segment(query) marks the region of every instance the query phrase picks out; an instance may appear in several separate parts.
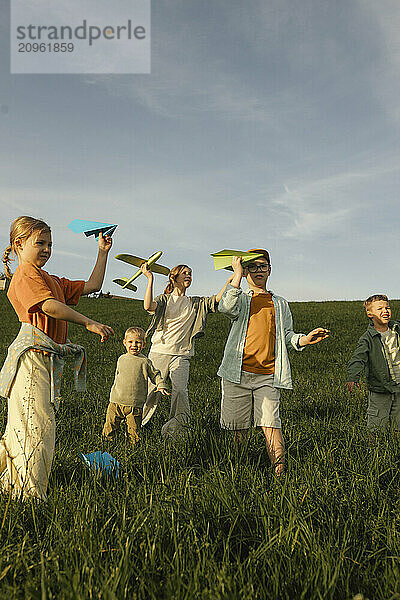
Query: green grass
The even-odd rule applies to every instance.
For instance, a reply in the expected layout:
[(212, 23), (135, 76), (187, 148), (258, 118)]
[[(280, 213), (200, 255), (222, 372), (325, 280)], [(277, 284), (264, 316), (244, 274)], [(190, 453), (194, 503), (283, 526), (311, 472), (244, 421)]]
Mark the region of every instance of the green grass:
[[(87, 346), (89, 367), (88, 392), (83, 396), (74, 393), (70, 365), (65, 368), (63, 403), (57, 417), (57, 444), (46, 504), (22, 503), (0, 495), (0, 599), (171, 599), (250, 600), (259, 599), (351, 599), (358, 593), (371, 600), (400, 599), (400, 479), (399, 474), (400, 452), (397, 439), (389, 432), (381, 435), (372, 446), (365, 430), (366, 390), (364, 386), (350, 397), (344, 390), (345, 365), (366, 323), (360, 302), (292, 303), (295, 329), (306, 333), (319, 324), (333, 331), (329, 341), (291, 356), (295, 390), (282, 394), (282, 418), (288, 453), (288, 473), (279, 481), (271, 472), (262, 435), (256, 430), (245, 445), (237, 449), (219, 427), (220, 385), (216, 374), (230, 324), (221, 314), (209, 317), (206, 337), (198, 341), (191, 365), (190, 393), (193, 418), (187, 439), (172, 447), (164, 444), (158, 435), (169, 410), (165, 400), (143, 432), (143, 442), (132, 450), (123, 435), (108, 445), (100, 437), (117, 357), (122, 353), (121, 336), (131, 324), (146, 326), (149, 320), (138, 301), (81, 299), (78, 310), (114, 327), (117, 337), (104, 345), (80, 327), (70, 327), (70, 338)], [(101, 481), (92, 476), (78, 460), (78, 451), (109, 450), (121, 463), (122, 475), (119, 481)], [(1, 293), (0, 360), (5, 358), (7, 347), (20, 328), (5, 295)], [(6, 421), (6, 404), (2, 404), (0, 414), (2, 431)], [(399, 314), (400, 302), (391, 303), (395, 313)]]

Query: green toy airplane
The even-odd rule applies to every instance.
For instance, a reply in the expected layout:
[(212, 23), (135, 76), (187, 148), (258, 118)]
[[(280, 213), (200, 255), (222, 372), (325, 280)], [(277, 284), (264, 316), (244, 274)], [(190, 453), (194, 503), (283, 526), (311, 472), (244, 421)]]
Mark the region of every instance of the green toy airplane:
[[(146, 260), (142, 258), (128, 254), (119, 254), (115, 256), (116, 259), (135, 266), (139, 267), (146, 262), (151, 271), (165, 275), (169, 274), (170, 270), (169, 268), (155, 263), (162, 256), (162, 251), (158, 251)], [(139, 268), (132, 277), (128, 278), (124, 277), (122, 278), (114, 279), (113, 282), (119, 285), (123, 288), (129, 289), (133, 291), (137, 291), (137, 287), (131, 283), (143, 273)]]
[(251, 252), (247, 252), (235, 250), (229, 250), (225, 249), (215, 253), (210, 254), (213, 258), (215, 270), (225, 269), (232, 271), (232, 256), (238, 256), (242, 257), (242, 263), (243, 265), (256, 259), (264, 256), (263, 254)]

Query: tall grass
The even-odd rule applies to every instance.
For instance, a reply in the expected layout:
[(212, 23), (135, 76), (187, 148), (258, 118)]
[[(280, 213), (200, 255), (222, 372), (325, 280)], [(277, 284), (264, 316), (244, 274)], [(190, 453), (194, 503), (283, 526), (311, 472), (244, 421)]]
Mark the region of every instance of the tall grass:
[[(190, 393), (193, 417), (186, 438), (174, 446), (162, 442), (158, 433), (168, 414), (168, 401), (164, 401), (143, 433), (141, 443), (132, 450), (122, 434), (113, 443), (105, 443), (100, 436), (117, 358), (123, 351), (121, 336), (130, 324), (145, 326), (149, 322), (138, 301), (81, 299), (79, 310), (113, 326), (117, 337), (105, 345), (79, 327), (71, 327), (70, 338), (87, 346), (89, 363), (88, 392), (82, 397), (73, 391), (70, 366), (65, 371), (63, 403), (57, 417), (57, 445), (46, 504), (22, 503), (0, 495), (0, 598), (35, 599), (213, 599), (351, 599), (357, 594), (379, 600), (400, 598), (399, 565), (400, 541), (399, 442), (391, 432), (382, 433), (373, 444), (365, 431), (366, 387), (350, 395), (344, 392), (345, 363), (366, 325), (360, 302), (293, 303), (295, 330), (307, 332), (319, 324), (333, 330), (329, 341), (291, 356), (295, 389), (282, 394), (282, 417), (288, 452), (288, 472), (278, 480), (271, 471), (262, 435), (257, 431), (239, 448), (219, 428), (220, 387), (216, 374), (230, 323), (221, 314), (209, 318), (206, 337), (198, 341), (191, 367)], [(79, 462), (78, 451), (107, 450), (120, 461), (122, 474), (118, 481), (97, 479)], [(4, 294), (0, 296), (2, 316), (0, 347), (1, 361), (19, 326)], [(3, 430), (6, 418), (6, 403), (2, 404), (0, 417)], [(393, 303), (394, 314), (400, 303)]]

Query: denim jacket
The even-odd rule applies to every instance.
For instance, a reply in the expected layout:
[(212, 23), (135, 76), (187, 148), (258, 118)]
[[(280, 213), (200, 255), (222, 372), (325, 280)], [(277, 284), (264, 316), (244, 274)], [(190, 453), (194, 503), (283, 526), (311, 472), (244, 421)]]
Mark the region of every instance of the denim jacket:
[[(239, 288), (228, 286), (218, 306), (218, 310), (232, 319), (232, 326), (225, 347), (223, 359), (218, 371), (218, 375), (234, 383), (240, 383), (243, 355), (250, 312), (251, 299), (253, 294), (251, 290), (244, 292)], [(275, 361), (274, 386), (278, 388), (292, 389), (291, 373), (288, 352), (289, 347), (298, 351), (302, 351), (304, 347), (298, 347), (299, 338), (304, 334), (294, 332), (291, 312), (288, 304), (285, 299), (271, 292), (275, 311)]]

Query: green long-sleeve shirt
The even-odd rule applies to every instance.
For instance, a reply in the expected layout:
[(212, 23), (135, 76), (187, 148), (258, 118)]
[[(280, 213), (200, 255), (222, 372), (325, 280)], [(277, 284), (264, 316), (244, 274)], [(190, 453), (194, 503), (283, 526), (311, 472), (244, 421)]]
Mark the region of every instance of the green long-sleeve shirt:
[[(365, 333), (359, 338), (357, 346), (348, 364), (347, 368), (348, 376), (347, 381), (358, 383), (362, 372), (365, 368), (367, 382), (367, 386), (370, 391), (381, 393), (392, 393), (400, 391), (400, 387), (393, 379), (390, 370), (386, 354), (380, 334), (372, 325), (369, 325)], [(397, 335), (398, 343), (400, 343), (400, 321), (390, 321), (388, 325)]]

